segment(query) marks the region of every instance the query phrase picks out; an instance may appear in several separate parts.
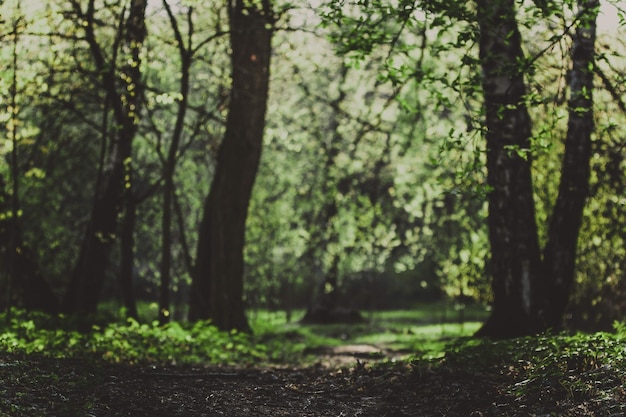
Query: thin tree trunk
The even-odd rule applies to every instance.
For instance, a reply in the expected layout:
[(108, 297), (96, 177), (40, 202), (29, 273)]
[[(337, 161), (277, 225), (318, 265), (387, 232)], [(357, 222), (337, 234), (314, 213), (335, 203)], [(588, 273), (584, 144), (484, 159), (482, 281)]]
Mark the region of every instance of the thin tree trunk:
[[(134, 259), (134, 233), (136, 221), (136, 205), (133, 195), (128, 195), (125, 200), (126, 201), (120, 239), (121, 250), (120, 287), (122, 291), (123, 302), (126, 310), (126, 316), (137, 320), (139, 319), (133, 285)], [(131, 174), (127, 173), (129, 180)], [(126, 192), (131, 192), (127, 188)]]
[[(172, 238), (172, 229), (173, 207), (175, 195), (174, 179), (179, 145), (183, 134), (184, 124), (188, 103), (188, 94), (190, 78), (191, 57), (192, 57), (191, 45), (185, 46), (182, 36), (179, 30), (177, 22), (166, 0), (164, 2), (176, 40), (181, 60), (181, 75), (179, 93), (182, 98), (178, 103), (177, 117), (172, 135), (172, 139), (164, 166), (163, 210), (162, 217), (162, 235), (161, 276), (159, 299), (159, 322), (163, 325), (169, 321), (170, 311), (170, 299), (172, 252), (171, 254)], [(191, 7), (188, 11), (188, 20), (191, 21)], [(193, 33), (189, 33), (190, 40)], [(193, 30), (191, 24), (189, 30)]]
[[(321, 193), (323, 200), (322, 206), (310, 215), (312, 228), (307, 250), (302, 258), (308, 263), (313, 273), (314, 284), (310, 292), (310, 299), (304, 321), (314, 322), (318, 320), (317, 316), (321, 313), (325, 316), (339, 307), (337, 303), (338, 281), (338, 257), (333, 254), (331, 264), (326, 268), (322, 261), (328, 246), (338, 240), (337, 231), (326, 225), (331, 225), (336, 217), (338, 210), (335, 193), (337, 178), (337, 174), (332, 174), (336, 167), (336, 160), (340, 152), (344, 137), (339, 133), (341, 106), (346, 98), (346, 93), (343, 89), (339, 89), (338, 96), (328, 103), (332, 111), (328, 126), (330, 141), (323, 143), (324, 157), (324, 164), (321, 170)], [(349, 67), (343, 64), (339, 72), (340, 85), (345, 84)], [(307, 87), (303, 86), (306, 94), (311, 94)], [(326, 316), (321, 321), (327, 322)]]
[[(10, 317), (11, 307), (17, 306), (30, 310), (36, 310), (54, 314), (60, 311), (58, 300), (39, 268), (39, 265), (32, 251), (24, 245), (19, 218), (14, 208), (19, 208), (19, 204), (10, 208), (8, 203), (14, 204), (13, 200), (4, 190), (5, 185), (4, 180), (0, 174), (0, 212), (11, 212), (11, 216), (0, 221), (0, 273), (6, 274), (6, 281), (4, 285), (4, 300), (7, 317)], [(12, 168), (12, 176), (17, 173)]]
[(64, 310), (69, 313), (87, 314), (96, 312), (100, 290), (104, 280), (108, 263), (108, 257), (117, 232), (117, 216), (111, 215), (119, 212), (119, 197), (122, 189), (116, 185), (122, 181), (122, 174), (117, 169), (108, 175), (105, 192), (95, 200), (90, 220), (80, 250), (78, 260), (75, 266), (64, 300)]
[(578, 7), (580, 20), (573, 38), (572, 53), (572, 68), (569, 74), (570, 84), (569, 119), (558, 195), (549, 226), (548, 239), (544, 252), (544, 265), (547, 285), (542, 287), (544, 301), (543, 312), (547, 326), (557, 328), (562, 327), (562, 320), (573, 285), (578, 237), (585, 203), (589, 190), (591, 147), (591, 136), (594, 129), (593, 110), (593, 85), (596, 27), (596, 20), (599, 4), (598, 0), (578, 0)]
[[(17, 94), (18, 66), (17, 68), (18, 58), (17, 48), (19, 37), (18, 25), (16, 21), (13, 28), (12, 69), (12, 73), (10, 93), (10, 114), (12, 128), (10, 132), (10, 138), (12, 145), (10, 156), (11, 190), (11, 219), (9, 223), (10, 229), (9, 259), (8, 282), (7, 294), (10, 301), (13, 289), (25, 280), (17, 274), (18, 269), (17, 266), (21, 242), (21, 233), (19, 225), (19, 210), (20, 206), (19, 199), (19, 189), (20, 183), (19, 179), (18, 148), (17, 130), (18, 122)], [(10, 312), (10, 307), (6, 310)]]
[(169, 321), (170, 309), (171, 264), (171, 242), (172, 244), (171, 233), (172, 205), (173, 184), (170, 172), (166, 174), (165, 182), (163, 192), (162, 223), (162, 235), (161, 239), (162, 249), (160, 270), (159, 303), (159, 322), (162, 326)]
[(269, 1), (253, 3), (242, 0), (229, 1), (229, 19), (231, 32), (232, 62), (232, 87), (225, 135), (217, 156), (217, 166), (210, 191), (205, 203), (199, 238), (195, 272), (193, 277), (190, 304), (190, 320), (209, 319), (219, 328), (245, 330), (249, 328), (244, 312), (243, 288), (245, 229), (248, 206), (261, 155), (269, 82), (271, 46), (274, 18)]

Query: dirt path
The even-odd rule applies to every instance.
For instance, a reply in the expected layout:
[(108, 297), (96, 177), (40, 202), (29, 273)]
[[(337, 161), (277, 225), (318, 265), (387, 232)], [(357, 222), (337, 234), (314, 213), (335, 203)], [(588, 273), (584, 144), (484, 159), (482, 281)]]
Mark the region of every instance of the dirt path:
[(305, 350), (305, 353), (316, 357), (317, 364), (327, 368), (332, 368), (349, 367), (354, 366), (361, 362), (372, 364), (389, 361), (408, 359), (409, 355), (392, 350), (385, 347), (368, 344), (353, 344), (349, 345), (344, 345), (329, 347), (323, 347)]
[(62, 360), (39, 357), (0, 354), (0, 416), (91, 417), (182, 417), (219, 416), (234, 417), (267, 416), (301, 416), (305, 417), (344, 416), (398, 417), (409, 416), (544, 416), (553, 412), (560, 416), (612, 416), (612, 410), (623, 413), (618, 404), (599, 403), (589, 399), (570, 399), (517, 397), (511, 393), (515, 382), (511, 376), (500, 373), (493, 375), (470, 375), (460, 371), (419, 367), (400, 362), (373, 368), (366, 360), (353, 361), (350, 367), (330, 369), (321, 365), (305, 368), (235, 368), (165, 367), (114, 365), (75, 360)]

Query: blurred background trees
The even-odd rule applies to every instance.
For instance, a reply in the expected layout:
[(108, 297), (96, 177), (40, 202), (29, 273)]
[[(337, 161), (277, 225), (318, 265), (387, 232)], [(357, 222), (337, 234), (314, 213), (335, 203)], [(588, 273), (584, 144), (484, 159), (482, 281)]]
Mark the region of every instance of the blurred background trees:
[[(247, 209), (241, 299), (243, 308), (286, 309), (344, 308), (348, 310), (402, 308), (433, 300), (490, 305), (493, 301), (491, 253), (487, 227), (487, 183), (484, 112), (474, 3), (401, 1), (393, 4), (374, 2), (312, 4), (306, 2), (272, 3), (274, 24), (269, 89), (261, 159)], [(0, 62), (0, 158), (0, 231), (2, 308), (16, 306), (51, 311), (93, 312), (104, 302), (114, 302), (130, 316), (137, 316), (135, 301), (155, 303), (162, 321), (187, 319), (193, 271), (211, 256), (198, 245), (202, 219), (219, 165), (218, 156), (232, 103), (231, 44), (227, 5), (189, 0), (142, 2), (138, 1), (20, 1), (2, 3)], [(624, 116), (625, 47), (617, 32), (621, 3), (603, 3), (599, 13), (594, 72), (594, 98), (589, 193), (582, 215), (573, 286), (566, 313), (568, 326), (604, 330), (623, 317), (626, 303)], [(515, 15), (524, 45), (524, 103), (533, 122), (528, 147), (507, 149), (521, 158), (530, 158), (538, 240), (542, 248), (549, 239), (548, 224), (556, 202), (567, 128), (572, 39), (578, 20), (573, 2), (548, 2), (547, 11), (530, 2), (520, 4)], [(80, 262), (89, 235), (102, 261)], [(99, 210), (109, 218), (107, 228), (93, 229), (93, 217)], [(229, 178), (252, 167), (228, 161)], [(218, 204), (241, 190), (228, 186), (221, 190)], [(108, 204), (99, 201), (111, 182), (117, 184)], [(239, 116), (230, 123), (244, 126), (248, 116)], [(249, 62), (261, 58), (247, 52)], [(69, 300), (89, 303), (80, 308)], [(132, 136), (130, 149), (123, 142)]]

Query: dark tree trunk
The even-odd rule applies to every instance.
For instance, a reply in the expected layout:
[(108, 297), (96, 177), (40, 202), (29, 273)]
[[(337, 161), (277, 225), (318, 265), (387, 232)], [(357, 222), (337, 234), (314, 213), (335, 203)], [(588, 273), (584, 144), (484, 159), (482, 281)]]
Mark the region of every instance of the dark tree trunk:
[[(175, 192), (174, 177), (176, 166), (178, 150), (184, 127), (184, 122), (188, 104), (188, 94), (190, 78), (190, 72), (192, 53), (192, 45), (185, 45), (175, 17), (166, 1), (165, 5), (175, 37), (181, 60), (181, 66), (180, 71), (181, 75), (179, 91), (181, 98), (178, 103), (177, 116), (168, 153), (164, 165), (163, 209), (162, 218), (162, 234), (161, 277), (159, 299), (159, 321), (162, 325), (169, 321), (170, 313), (170, 299), (172, 252), (172, 223)], [(188, 19), (191, 20), (191, 7), (188, 11)], [(191, 39), (191, 31), (188, 38)]]
[(544, 265), (546, 277), (545, 285), (542, 289), (544, 300), (543, 312), (547, 326), (554, 328), (561, 328), (563, 315), (568, 303), (574, 279), (577, 243), (585, 202), (589, 189), (591, 146), (591, 136), (594, 129), (592, 93), (595, 55), (596, 20), (599, 4), (597, 0), (579, 0), (578, 5), (580, 20), (573, 39), (572, 53), (572, 68), (570, 72), (570, 91), (568, 127), (558, 195), (549, 226), (547, 243), (544, 252)]
[(121, 264), (119, 280), (123, 295), (123, 300), (128, 317), (139, 319), (133, 286), (135, 247), (134, 235), (136, 222), (137, 201), (138, 197), (134, 189), (134, 165), (132, 153), (132, 143), (137, 131), (142, 98), (141, 51), (146, 36), (145, 19), (145, 12), (147, 5), (147, 0), (130, 0), (130, 9), (128, 18), (126, 22), (125, 50), (130, 57), (131, 63), (123, 68), (123, 73), (130, 78), (125, 92), (120, 95), (122, 112), (118, 111), (118, 124), (124, 126), (122, 139), (120, 139), (122, 152), (121, 159), (123, 171), (123, 187), (122, 196), (123, 214), (122, 227), (120, 232), (121, 240)]
[[(124, 305), (126, 312), (126, 317), (130, 317), (139, 320), (133, 284), (134, 260), (134, 234), (136, 219), (136, 206), (133, 194), (125, 197), (125, 207), (120, 239), (121, 254), (120, 267), (120, 286)], [(131, 179), (131, 173), (127, 171), (127, 178)], [(126, 192), (132, 194), (128, 188)]]
[(329, 269), (326, 273), (318, 291), (318, 294), (313, 304), (309, 306), (301, 322), (307, 324), (326, 324), (349, 323), (359, 323), (365, 321), (359, 311), (342, 305), (339, 299), (339, 287), (338, 282), (339, 268), (339, 257), (335, 255)]
[(22, 307), (28, 310), (36, 310), (48, 313), (55, 314), (60, 312), (60, 307), (56, 296), (42, 274), (39, 269), (38, 263), (30, 250), (24, 246), (18, 245), (18, 250), (14, 255), (12, 269), (19, 297), (22, 303)]
[(332, 223), (337, 213), (337, 207), (334, 195), (329, 191), (330, 187), (328, 176), (330, 168), (334, 163), (334, 157), (328, 156), (323, 174), (322, 193), (326, 199), (319, 211), (312, 216), (311, 229), (311, 237), (308, 243), (308, 247), (302, 258), (309, 266), (312, 272), (311, 280), (314, 282), (310, 289), (309, 304), (306, 315), (311, 316), (313, 311), (324, 310), (332, 310), (338, 307), (337, 303), (338, 281), (338, 265), (339, 257), (333, 254), (330, 266), (326, 268), (323, 261), (325, 251), (328, 246), (337, 240), (337, 234), (332, 228)]
[(524, 60), (521, 44), (521, 38), (515, 18), (515, 0), (479, 0), (477, 13), (480, 29), (480, 57), (483, 70), (483, 88), (486, 109), (487, 179), (490, 189), (488, 199), (489, 205), (488, 222), (491, 247), (494, 301), (492, 314), (478, 334), (492, 336), (507, 336), (532, 333), (541, 328), (535, 319), (535, 288), (540, 276), (541, 263), (535, 214), (531, 173), (530, 147), (531, 121), (523, 100), (525, 88), (521, 64)]
[(171, 264), (172, 257), (171, 252), (171, 232), (172, 206), (173, 184), (173, 179), (166, 169), (163, 193), (162, 230), (161, 242), (162, 248), (160, 271), (159, 302), (159, 322), (162, 326), (169, 321), (170, 311)]
[(106, 183), (104, 192), (96, 197), (89, 222), (81, 246), (78, 258), (65, 295), (63, 310), (68, 313), (87, 314), (96, 312), (99, 297), (99, 293), (105, 278), (110, 250), (116, 238), (117, 228), (117, 216), (120, 211), (119, 207), (122, 190), (123, 172), (117, 165), (111, 172), (105, 173)]
[(261, 155), (268, 91), (272, 32), (274, 17), (269, 2), (254, 3), (241, 0), (234, 0), (228, 3), (232, 53), (232, 86), (226, 130), (217, 158), (217, 166), (210, 191), (205, 203), (202, 222), (200, 227), (196, 266), (193, 277), (190, 304), (190, 320), (211, 319), (216, 326), (222, 329), (249, 330), (243, 303), (243, 286), (245, 229), (248, 206)]
[(69, 313), (89, 314), (96, 311), (99, 299), (100, 290), (104, 282), (109, 261), (109, 254), (118, 234), (118, 218), (124, 205), (129, 205), (129, 199), (132, 198), (131, 178), (125, 174), (132, 172), (132, 142), (136, 132), (141, 104), (140, 52), (146, 35), (144, 17), (147, 0), (132, 0), (128, 16), (124, 25), (124, 49), (131, 62), (122, 68), (122, 85), (118, 86), (117, 76), (110, 66), (115, 63), (107, 63), (102, 49), (96, 38), (94, 25), (95, 1), (90, 0), (84, 13), (77, 2), (73, 9), (85, 22), (85, 38), (89, 45), (94, 62), (102, 77), (102, 83), (107, 91), (107, 96), (111, 103), (115, 120), (117, 133), (112, 148), (107, 169), (105, 169), (95, 193), (94, 204), (81, 246), (78, 258), (65, 295), (64, 310)]
[(514, 0), (483, 0), (479, 2), (478, 12), (481, 34), (480, 53), (483, 70), (483, 86), (486, 106), (488, 183), (490, 187), (488, 220), (492, 257), (494, 302), (493, 313), (477, 335), (502, 337), (533, 334), (542, 331), (560, 328), (573, 283), (578, 235), (589, 182), (589, 163), (591, 152), (591, 135), (594, 127), (592, 104), (595, 22), (598, 3), (593, 0), (580, 0), (579, 5), (580, 18), (572, 47), (573, 64), (570, 84), (569, 121), (558, 196), (550, 221), (547, 243), (542, 255), (539, 248), (533, 203), (530, 155), (524, 159), (516, 154), (529, 148), (530, 120), (523, 104), (524, 86), (522, 70), (519, 66), (524, 61), (520, 37), (515, 20)]

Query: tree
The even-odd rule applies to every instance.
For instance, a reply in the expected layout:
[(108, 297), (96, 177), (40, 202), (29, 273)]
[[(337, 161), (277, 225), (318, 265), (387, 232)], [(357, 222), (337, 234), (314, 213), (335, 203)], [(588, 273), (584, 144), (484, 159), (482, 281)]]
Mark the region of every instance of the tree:
[(523, 334), (536, 332), (541, 328), (536, 320), (537, 308), (534, 291), (541, 279), (540, 253), (535, 216), (530, 157), (526, 152), (530, 149), (531, 121), (524, 100), (526, 93), (523, 68), (520, 68), (520, 62), (525, 62), (521, 37), (517, 25), (514, 1), (486, 0), (477, 3), (477, 18), (480, 28), (480, 57), (483, 70), (483, 93), (485, 98), (487, 165), (489, 192), (489, 209), (488, 220), (494, 297), (493, 314), (481, 332), (485, 334), (503, 334), (507, 332)]
[[(328, 80), (322, 80), (323, 85), (331, 80), (338, 85), (336, 96), (315, 97), (317, 93), (303, 83), (304, 93), (325, 104), (327, 114), (312, 116), (320, 120), (319, 139), (316, 150), (318, 166), (314, 173), (314, 178), (305, 194), (309, 195), (318, 194), (318, 199), (298, 208), (305, 223), (303, 227), (309, 231), (306, 251), (302, 255), (300, 260), (309, 267), (313, 287), (309, 305), (303, 321), (310, 323), (320, 322), (325, 324), (346, 321), (358, 321), (362, 318), (349, 301), (354, 294), (346, 294), (344, 278), (356, 268), (373, 271), (383, 268), (386, 259), (393, 249), (393, 241), (397, 242), (395, 231), (389, 224), (381, 225), (383, 217), (393, 217), (393, 208), (385, 206), (385, 200), (390, 200), (389, 190), (393, 188), (393, 180), (390, 169), (393, 125), (385, 121), (389, 109), (400, 89), (393, 89), (387, 84), (373, 86), (363, 94), (364, 98), (355, 91), (348, 79), (363, 81), (368, 72), (353, 69), (345, 62), (341, 62), (335, 70), (337, 74)], [(359, 99), (372, 101), (368, 106), (354, 106)], [(346, 161), (355, 161), (354, 167)], [(359, 259), (359, 254), (364, 255), (366, 259)]]
[[(161, 324), (165, 324), (169, 320), (170, 298), (170, 287), (171, 279), (170, 275), (171, 265), (171, 234), (174, 190), (174, 177), (177, 153), (183, 132), (183, 126), (188, 105), (190, 70), (193, 54), (192, 45), (185, 44), (176, 19), (168, 3), (164, 0), (164, 4), (169, 18), (181, 59), (180, 78), (180, 98), (171, 143), (165, 159), (163, 176), (164, 180), (163, 193), (162, 234), (161, 279), (159, 302), (159, 319)], [(188, 39), (190, 44), (192, 37), (192, 25), (190, 24)], [(189, 8), (187, 17), (190, 22), (193, 9)]]
[[(183, 33), (177, 17), (168, 2), (164, 0), (163, 3), (169, 24), (174, 36), (174, 47), (179, 56), (178, 86), (174, 123), (170, 133), (171, 137), (169, 146), (164, 153), (159, 145), (156, 150), (163, 165), (162, 184), (162, 222), (159, 303), (159, 319), (162, 324), (169, 320), (170, 294), (172, 284), (173, 244), (173, 224), (174, 213), (178, 218), (180, 239), (183, 250), (184, 263), (190, 271), (193, 270), (191, 256), (188, 252), (180, 204), (177, 200), (175, 179), (176, 179), (177, 166), (185, 151), (197, 141), (195, 137), (208, 119), (217, 118), (206, 103), (215, 98), (217, 107), (225, 100), (224, 95), (214, 94), (218, 97), (207, 97), (202, 106), (194, 108), (190, 102), (191, 98), (190, 87), (193, 81), (192, 65), (198, 64), (200, 52), (208, 53), (205, 46), (213, 41), (225, 36), (226, 32), (216, 23), (215, 32), (196, 42), (196, 35), (194, 27), (194, 9), (188, 6), (183, 17), (186, 19), (187, 33)], [(152, 109), (148, 106), (150, 120), (159, 136), (165, 133), (154, 126)], [(196, 113), (194, 123), (189, 123), (188, 113), (192, 111)], [(216, 76), (211, 82), (219, 88), (223, 87)], [(185, 134), (190, 136), (188, 143), (184, 143)], [(186, 124), (191, 124), (189, 133), (186, 130)], [(210, 11), (219, 17), (219, 11)], [(212, 65), (219, 66), (216, 60)], [(212, 93), (205, 89), (208, 96)]]
[(270, 72), (271, 43), (275, 18), (270, 1), (266, 0), (260, 3), (251, 3), (244, 0), (229, 2), (228, 10), (231, 44), (232, 86), (225, 134), (217, 155), (217, 166), (209, 193), (204, 204), (203, 218), (200, 227), (196, 262), (192, 283), (189, 315), (191, 320), (210, 319), (218, 328), (248, 330), (243, 303), (243, 288), (245, 228), (248, 207), (261, 155)]
[[(450, 265), (438, 272), (436, 263), (455, 252), (460, 263), (466, 252), (459, 244), (475, 240), (467, 232), (482, 234), (482, 219), (467, 209), (471, 191), (454, 182), (456, 158), (439, 157), (436, 150), (440, 139), (450, 138), (450, 129), (459, 119), (463, 124), (463, 112), (432, 106), (442, 91), (424, 88), (417, 80), (397, 80), (405, 64), (433, 78), (450, 70), (430, 53), (430, 42), (422, 38), (427, 24), (411, 32), (421, 46), (418, 51), (406, 42), (393, 67), (395, 74), (380, 73), (391, 48), (382, 46), (357, 63), (351, 57), (337, 56), (328, 42), (329, 31), (297, 30), (289, 32), (289, 38), (276, 42), (273, 78), (280, 87), (271, 93), (266, 140), (260, 174), (256, 184), (247, 237), (246, 298), (250, 305), (271, 308), (296, 304), (324, 314), (321, 320), (328, 321), (328, 313), (339, 307), (335, 319), (343, 320), (353, 315), (351, 309), (399, 305), (397, 294), (407, 303), (414, 294), (432, 297), (437, 291), (438, 281), (434, 275), (445, 275), (445, 286), (458, 282)], [(454, 203), (454, 222), (463, 227), (451, 228), (452, 219), (446, 222), (449, 238), (439, 231), (443, 216), (436, 210), (447, 193)], [(486, 282), (478, 261), (475, 276)], [(483, 201), (474, 197), (470, 202), (482, 210)], [(470, 252), (472, 261), (484, 253), (484, 244), (480, 253)], [(463, 294), (477, 296), (469, 287)], [(294, 9), (294, 22), (301, 22)], [(403, 53), (411, 53), (411, 63)], [(464, 286), (475, 281), (464, 279)], [(433, 165), (433, 157), (442, 161)]]
[(623, 58), (624, 44), (618, 31), (599, 34), (598, 43), (599, 50), (594, 71), (602, 83), (602, 88), (596, 88), (594, 96), (595, 106), (595, 139), (592, 145), (590, 195), (586, 205), (577, 254), (576, 280), (567, 313), (567, 326), (588, 331), (612, 331), (615, 323), (623, 318), (626, 305), (626, 225), (623, 220), (625, 200), (620, 197), (626, 195), (626, 150), (621, 125), (617, 120), (626, 113), (625, 97), (619, 78), (625, 69), (615, 61)]
[[(120, 17), (119, 30), (113, 43), (112, 57), (108, 61), (102, 46), (96, 36), (97, 20), (95, 16), (96, 9), (94, 0), (90, 0), (85, 11), (78, 1), (72, 1), (73, 12), (77, 20), (83, 24), (85, 37), (90, 49), (101, 83), (107, 94), (107, 103), (111, 106), (115, 121), (114, 135), (107, 161), (102, 160), (102, 168), (97, 181), (91, 216), (85, 231), (78, 258), (64, 298), (64, 310), (71, 313), (93, 313), (97, 308), (99, 293), (105, 279), (110, 251), (118, 232), (118, 217), (123, 214), (128, 217), (124, 223), (126, 227), (132, 227), (133, 205), (129, 203), (132, 180), (132, 142), (137, 130), (141, 106), (142, 91), (140, 54), (146, 34), (144, 18), (146, 6), (146, 0), (132, 0), (126, 17), (124, 8)], [(118, 73), (116, 58), (118, 54), (117, 47), (121, 42), (124, 47), (123, 55), (126, 59)], [(127, 260), (125, 265), (132, 265), (132, 261)]]
[[(379, 44), (387, 44), (404, 52), (402, 30), (426, 19), (443, 32), (450, 27), (457, 27), (456, 36), (445, 45), (437, 44), (438, 50), (459, 54), (458, 47), (471, 47), (477, 32), (483, 98), (486, 165), (489, 210), (487, 219), (491, 249), (490, 263), (493, 285), (494, 308), (491, 316), (479, 334), (494, 336), (509, 336), (534, 333), (548, 329), (560, 327), (573, 282), (578, 236), (589, 179), (590, 144), (593, 127), (591, 94), (593, 90), (592, 75), (594, 64), (595, 19), (598, 2), (579, 2), (577, 16), (561, 35), (554, 36), (545, 50), (526, 56), (517, 20), (516, 2), (505, 0), (478, 0), (476, 4), (420, 2), (424, 15), (416, 18), (414, 4), (401, 2), (399, 10), (390, 11), (384, 4), (365, 4), (347, 11), (342, 5), (331, 4), (325, 19), (336, 22), (340, 29), (338, 39), (341, 52), (361, 58)], [(569, 73), (570, 86), (569, 120), (558, 195), (549, 219), (543, 250), (536, 218), (533, 181), (534, 135), (529, 106), (534, 101), (526, 81), (536, 70), (535, 62), (575, 27), (571, 51), (573, 65)], [(543, 25), (554, 14), (566, 22), (557, 5), (567, 9), (568, 5), (554, 2), (537, 2), (537, 6), (526, 15), (525, 25)], [(472, 95), (472, 84), (441, 77), (436, 81), (462, 94), (468, 91)], [(431, 75), (420, 69), (414, 72), (401, 65), (399, 69), (391, 65), (392, 75), (407, 73), (423, 82)], [(476, 61), (467, 53), (463, 53), (462, 62), (470, 67)], [(469, 119), (468, 130), (473, 130), (474, 116)], [(363, 16), (374, 16), (374, 25)]]
[[(251, 24), (270, 15), (260, 2), (230, 6), (234, 36), (235, 10), (242, 7), (249, 35), (242, 47), (229, 37), (227, 6), (205, 9), (186, 1), (150, 5), (145, 24), (152, 34), (133, 50), (130, 16), (138, 1), (51, 1), (24, 12), (18, 32), (5, 24), (0, 49), (3, 72), (0, 122), (6, 134), (0, 140), (0, 248), (3, 252), (2, 283), (7, 305), (32, 307), (62, 294), (71, 276), (76, 311), (93, 311), (100, 297), (116, 301), (121, 286), (127, 315), (134, 316), (134, 294), (158, 307), (161, 321), (185, 317), (188, 288), (193, 279), (192, 318), (231, 321), (220, 326), (246, 328), (242, 308), (306, 307), (315, 292), (320, 304), (351, 308), (407, 306), (426, 297), (471, 297), (490, 302), (496, 292), (494, 315), (483, 331), (497, 337), (558, 327), (573, 284), (577, 317), (590, 324), (602, 296), (604, 326), (610, 326), (624, 303), (612, 295), (624, 291), (623, 162), (623, 43), (600, 40), (597, 66), (588, 57), (590, 36), (572, 35), (575, 27), (585, 31), (589, 21), (571, 11), (571, 2), (551, 1), (541, 10), (531, 3), (481, 0), (482, 10), (472, 2), (356, 2), (333, 2), (324, 9), (336, 9), (337, 27), (321, 27), (305, 1), (289, 4), (289, 29), (271, 34), (272, 89), (264, 105), (265, 36), (275, 23)], [(572, 249), (584, 198), (589, 134), (595, 120), (590, 196), (585, 208), (578, 248)], [(593, 89), (585, 69), (592, 65), (604, 88)], [(13, 22), (13, 3), (0, 6), (6, 22)], [(24, 255), (25, 265), (9, 262), (9, 255)], [(126, 104), (138, 97), (134, 121)], [(6, 272), (18, 268), (21, 276), (9, 282)], [(263, 134), (262, 157), (256, 173), (258, 148)], [(490, 224), (494, 257), (491, 253), (486, 222)], [(198, 249), (196, 266), (189, 248)], [(595, 100), (593, 121), (591, 115), (591, 91)], [(491, 271), (498, 271), (492, 292)], [(244, 256), (235, 254), (245, 244)]]
[(544, 272), (548, 286), (542, 293), (544, 305), (542, 314), (545, 325), (549, 328), (560, 328), (573, 286), (579, 234), (586, 200), (589, 194), (590, 170), (590, 161), (592, 153), (592, 136), (594, 129), (593, 99), (595, 66), (596, 19), (599, 8), (599, 2), (595, 0), (578, 0), (578, 21), (571, 50), (572, 64), (569, 85), (570, 93), (569, 106), (569, 117), (558, 194), (548, 231), (548, 240), (543, 253)]
[(478, 1), (477, 19), (480, 27), (480, 57), (483, 70), (483, 92), (485, 97), (488, 183), (490, 187), (488, 219), (493, 279), (494, 304), (491, 316), (477, 334), (484, 336), (509, 336), (531, 334), (541, 331), (560, 328), (573, 283), (578, 237), (584, 205), (588, 190), (593, 122), (592, 104), (595, 27), (598, 3), (594, 1), (579, 1), (578, 6), (577, 27), (573, 38), (570, 80), (569, 120), (558, 195), (551, 217), (546, 244), (542, 254), (539, 244), (532, 189), (530, 143), (531, 123), (525, 103), (524, 64), (527, 60), (522, 51), (521, 39), (515, 18), (515, 6), (513, 1)]
[[(27, 129), (22, 129), (21, 108), (26, 104), (28, 92), (26, 86), (19, 85), (21, 67), (18, 56), (22, 35), (26, 30), (28, 23), (18, 2), (14, 10), (15, 15), (12, 16), (11, 31), (3, 36), (9, 37), (11, 54), (9, 70), (11, 75), (8, 84), (7, 117), (6, 122), (7, 138), (10, 143), (9, 162), (10, 184), (8, 194), (1, 171), (0, 176), (0, 257), (2, 261), (1, 271), (6, 273), (7, 278), (4, 289), (6, 296), (0, 303), (5, 302), (8, 310), (16, 301), (18, 306), (33, 310), (39, 310), (51, 313), (58, 313), (59, 306), (54, 294), (41, 272), (34, 252), (24, 240), (22, 225), (21, 183), (22, 167), (20, 163), (21, 142), (28, 138)], [(20, 83), (28, 85), (29, 81)]]

